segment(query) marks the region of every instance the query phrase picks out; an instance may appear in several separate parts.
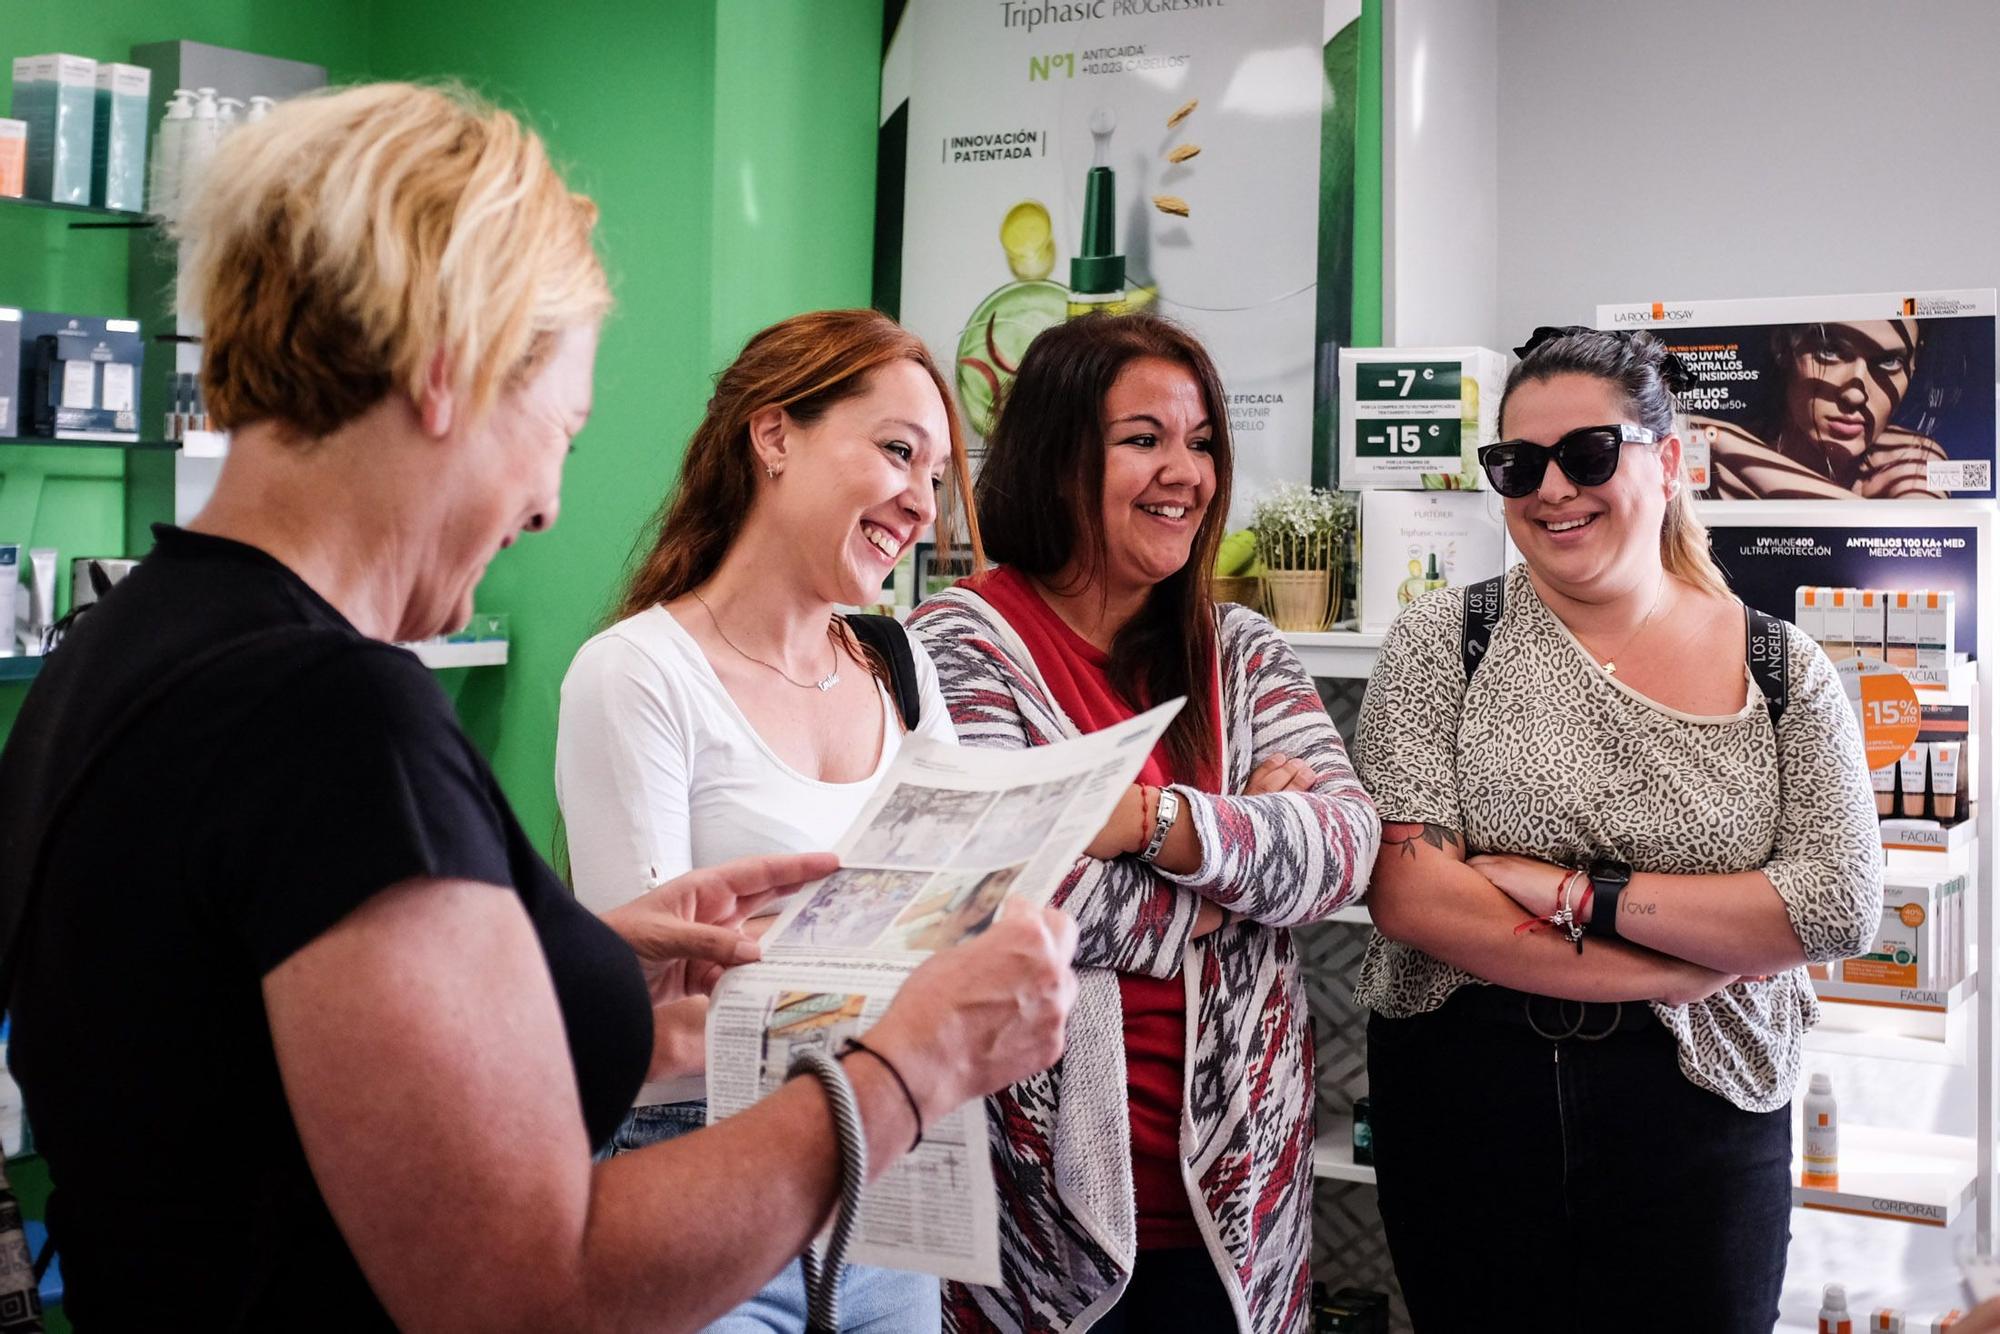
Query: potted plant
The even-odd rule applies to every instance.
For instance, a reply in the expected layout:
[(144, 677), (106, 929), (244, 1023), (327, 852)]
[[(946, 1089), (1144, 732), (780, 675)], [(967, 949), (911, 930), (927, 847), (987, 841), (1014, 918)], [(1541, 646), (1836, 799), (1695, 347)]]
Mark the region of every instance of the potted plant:
[(1252, 526), (1263, 571), (1268, 614), (1279, 629), (1290, 631), (1322, 631), (1337, 617), (1340, 583), (1338, 577), (1354, 527), (1355, 506), (1352, 497), (1298, 483), (1281, 484), (1255, 507)]

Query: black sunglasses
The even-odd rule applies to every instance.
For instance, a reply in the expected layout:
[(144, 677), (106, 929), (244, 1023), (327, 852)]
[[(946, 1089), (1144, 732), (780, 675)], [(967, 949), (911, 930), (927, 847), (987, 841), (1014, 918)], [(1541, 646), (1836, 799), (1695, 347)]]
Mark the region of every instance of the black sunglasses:
[(1627, 423), (1585, 427), (1567, 433), (1551, 446), (1523, 440), (1507, 440), (1479, 448), (1478, 459), (1493, 490), (1505, 498), (1520, 498), (1533, 492), (1541, 486), (1549, 460), (1553, 459), (1566, 477), (1577, 486), (1592, 487), (1607, 483), (1618, 468), (1622, 445), (1629, 443), (1653, 444), (1658, 440), (1656, 433), (1648, 428)]

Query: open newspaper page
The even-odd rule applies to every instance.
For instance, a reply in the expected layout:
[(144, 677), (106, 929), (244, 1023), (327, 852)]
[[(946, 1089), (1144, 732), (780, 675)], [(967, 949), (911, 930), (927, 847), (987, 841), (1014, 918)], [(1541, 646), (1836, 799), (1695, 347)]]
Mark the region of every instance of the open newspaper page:
[[(707, 1031), (710, 1120), (731, 1116), (777, 1088), (796, 1054), (814, 1046), (834, 1051), (877, 1021), (906, 977), (926, 956), (985, 931), (1010, 896), (1045, 904), (1101, 828), (1181, 704), (1177, 699), (1110, 729), (1062, 743), (1013, 752), (964, 748), (910, 736), (865, 808), (836, 847), (842, 868), (796, 893), (764, 939), (764, 960), (729, 972), (713, 995)], [(849, 1257), (853, 1262), (925, 1272), (989, 1286), (1000, 1282), (996, 1205), (983, 1100), (976, 1100), (925, 1130), (924, 1143), (868, 1187)]]

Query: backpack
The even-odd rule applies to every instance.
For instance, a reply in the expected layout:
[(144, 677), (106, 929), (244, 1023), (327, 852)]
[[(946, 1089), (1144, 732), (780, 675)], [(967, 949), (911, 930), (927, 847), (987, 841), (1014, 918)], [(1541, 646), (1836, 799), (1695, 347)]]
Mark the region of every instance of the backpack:
[[(1746, 657), (1752, 676), (1763, 697), (1775, 731), (1787, 703), (1789, 647), (1782, 620), (1744, 604), (1746, 628)], [(1468, 687), (1487, 650), (1504, 608), (1505, 573), (1466, 587), (1460, 656)]]
[(888, 670), (892, 693), (907, 730), (913, 731), (918, 727), (921, 716), (921, 698), (917, 682), (913, 650), (905, 627), (893, 617), (850, 613), (845, 618), (848, 626), (862, 646), (871, 652)]

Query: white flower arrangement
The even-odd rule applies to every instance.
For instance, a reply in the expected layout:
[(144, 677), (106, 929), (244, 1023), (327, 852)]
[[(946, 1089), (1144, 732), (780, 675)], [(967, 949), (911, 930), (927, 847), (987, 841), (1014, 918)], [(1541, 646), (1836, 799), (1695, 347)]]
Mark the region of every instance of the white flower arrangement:
[(1316, 488), (1298, 482), (1279, 485), (1254, 507), (1252, 525), (1260, 559), (1271, 570), (1335, 570), (1342, 564), (1355, 524), (1356, 507), (1353, 495)]

